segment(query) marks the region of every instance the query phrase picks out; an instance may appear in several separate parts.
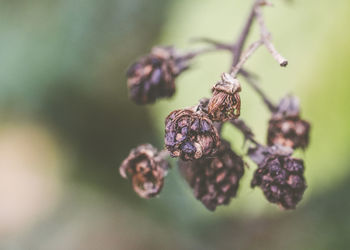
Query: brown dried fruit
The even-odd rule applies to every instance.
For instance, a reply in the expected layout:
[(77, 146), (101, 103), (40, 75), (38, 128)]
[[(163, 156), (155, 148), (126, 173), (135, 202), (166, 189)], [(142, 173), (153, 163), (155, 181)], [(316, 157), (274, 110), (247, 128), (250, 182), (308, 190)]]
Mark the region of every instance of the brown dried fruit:
[(259, 186), (262, 190), (265, 196), (269, 202), (278, 204), (285, 209), (295, 209), (298, 202), (302, 199), (304, 192), (307, 187), (304, 175), (304, 162), (300, 159), (292, 158), (289, 153), (286, 154), (272, 148), (268, 148), (266, 151), (256, 153), (259, 150), (250, 150), (249, 154), (252, 155), (254, 161), (254, 154), (261, 154), (257, 158), (259, 163), (258, 168), (255, 172), (251, 185), (252, 187)]
[(228, 142), (222, 140), (221, 144), (218, 151), (214, 157), (191, 161), (179, 161), (179, 169), (193, 190), (195, 197), (205, 205), (207, 209), (214, 211), (218, 205), (228, 205), (233, 197), (235, 197), (239, 186), (239, 182), (244, 173), (244, 164), (242, 159), (237, 154), (232, 151)]
[(309, 142), (310, 127), (310, 123), (300, 118), (299, 104), (297, 99), (291, 96), (287, 96), (280, 101), (277, 112), (275, 112), (269, 122), (267, 141), (268, 141), (268, 145), (272, 145), (277, 144), (290, 147), (295, 149), (300, 148), (304, 149), (308, 146)]
[(173, 47), (154, 47), (150, 54), (141, 58), (129, 68), (127, 73), (130, 98), (138, 104), (146, 104), (155, 102), (156, 98), (170, 97), (175, 93), (175, 79), (180, 73), (188, 68), (188, 61), (186, 58), (178, 56)]
[(160, 156), (156, 148), (149, 144), (143, 144), (131, 150), (129, 156), (125, 159), (121, 165), (119, 170), (122, 177), (131, 179), (134, 190), (140, 197), (145, 198), (150, 198), (155, 196), (160, 193), (164, 183), (164, 178), (166, 174), (169, 167), (168, 163)]
[(228, 73), (223, 73), (220, 81), (212, 88), (213, 94), (209, 102), (208, 108), (208, 112), (210, 117), (213, 121), (225, 121), (238, 118), (240, 115), (240, 110), (241, 102), (239, 93), (241, 89), (240, 83)]
[(215, 153), (220, 143), (220, 139), (218, 133), (211, 120), (207, 117), (205, 113), (200, 110), (197, 111), (196, 108), (189, 108), (185, 109), (172, 111), (165, 120), (165, 144), (172, 157), (180, 157), (184, 160), (191, 160), (209, 156)]
[(310, 125), (307, 121), (303, 120), (296, 116), (293, 117), (289, 116), (290, 117), (277, 118), (273, 118), (269, 121), (268, 134), (268, 145), (280, 144), (281, 145), (290, 147), (295, 149), (301, 147), (299, 148), (305, 149), (309, 143), (309, 139)]

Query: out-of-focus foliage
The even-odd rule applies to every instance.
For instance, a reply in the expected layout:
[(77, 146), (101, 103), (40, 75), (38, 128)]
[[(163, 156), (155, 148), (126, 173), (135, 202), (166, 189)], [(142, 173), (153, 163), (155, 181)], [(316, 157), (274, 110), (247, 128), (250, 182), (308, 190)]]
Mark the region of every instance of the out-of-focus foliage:
[[(129, 184), (118, 175), (117, 168), (132, 147), (145, 142), (151, 142), (159, 147), (163, 145), (164, 118), (171, 110), (195, 104), (201, 97), (210, 95), (210, 88), (229, 67), (231, 58), (223, 53), (205, 55), (198, 59), (189, 71), (179, 77), (177, 93), (174, 98), (146, 107), (134, 105), (127, 97), (125, 71), (132, 61), (157, 44), (174, 44), (184, 50), (194, 46), (187, 42), (192, 37), (209, 37), (231, 42), (238, 33), (248, 12), (250, 1), (238, 0), (211, 1), (207, 0), (148, 0), (103, 0), (14, 1), (4, 0), (0, 2), (0, 249), (251, 249), (346, 249), (348, 245), (350, 200), (347, 193), (350, 183), (348, 156), (350, 136), (348, 111), (350, 90), (349, 81), (350, 34), (348, 30), (350, 3), (346, 0), (332, 1), (274, 1), (274, 7), (264, 9), (267, 23), (277, 47), (290, 62), (287, 68), (280, 68), (263, 48), (249, 60), (247, 67), (259, 74), (262, 87), (275, 102), (286, 93), (293, 93), (301, 97), (302, 116), (312, 122), (311, 145), (305, 153), (297, 153), (306, 160), (306, 177), (309, 185), (303, 201), (296, 211), (284, 212), (266, 202), (259, 190), (250, 190), (249, 184), (255, 165), (247, 170), (237, 198), (228, 206), (210, 214), (194, 197), (175, 167), (170, 172), (160, 198), (144, 200), (138, 198)], [(265, 141), (268, 112), (256, 95), (242, 80), (242, 116), (254, 129), (260, 141)], [(243, 153), (241, 135), (233, 128), (225, 125), (224, 134), (238, 152)], [(257, 30), (252, 30), (251, 41), (257, 38)]]
[(149, 140), (154, 141), (150, 122), (144, 107), (139, 107), (129, 102), (127, 97), (124, 73), (131, 60), (149, 49), (154, 42), (154, 38), (162, 24), (165, 14), (154, 15), (150, 13), (159, 12), (167, 6), (167, 1), (156, 1), (151, 5), (141, 1), (105, 1), (101, 2), (91, 1), (59, 1), (49, 2), (37, 0), (38, 1), (5, 1), (1, 3), (0, 76), (0, 115), (3, 120), (19, 119), (40, 120), (53, 128), (69, 148), (68, 151), (80, 166), (77, 175), (98, 175), (90, 178), (106, 183), (106, 178), (110, 177), (109, 184), (115, 183), (115, 176), (110, 172), (115, 170), (110, 166), (121, 160), (133, 145)]

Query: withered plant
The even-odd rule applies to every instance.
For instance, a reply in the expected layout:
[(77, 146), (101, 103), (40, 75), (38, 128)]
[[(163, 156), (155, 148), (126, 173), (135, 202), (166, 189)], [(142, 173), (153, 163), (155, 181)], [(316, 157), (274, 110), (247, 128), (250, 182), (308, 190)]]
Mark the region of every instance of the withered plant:
[[(244, 173), (245, 160), (231, 149), (230, 143), (222, 138), (221, 129), (224, 123), (231, 124), (239, 130), (249, 144), (247, 155), (257, 166), (251, 184), (252, 189), (257, 186), (261, 188), (267, 200), (285, 209), (294, 209), (301, 199), (307, 186), (304, 176), (304, 165), (303, 160), (292, 157), (294, 150), (299, 148), (304, 149), (309, 145), (310, 124), (300, 118), (300, 111), (298, 99), (289, 95), (281, 99), (280, 103), (276, 105), (266, 96), (258, 84), (256, 75), (243, 66), (259, 47), (265, 47), (281, 67), (286, 67), (289, 63), (277, 50), (272, 42), (270, 33), (265, 23), (262, 11), (265, 6), (272, 5), (265, 0), (254, 0), (248, 17), (236, 41), (232, 45), (211, 39), (204, 38), (198, 39), (206, 43), (208, 47), (180, 54), (173, 46), (165, 47), (157, 46), (153, 48), (149, 54), (141, 58), (129, 68), (127, 72), (129, 95), (134, 102), (142, 105), (153, 103), (160, 98), (170, 98), (175, 92), (176, 86), (175, 81), (177, 76), (188, 70), (192, 61), (198, 56), (205, 53), (223, 50), (231, 54), (233, 59), (230, 72), (222, 73), (221, 78), (213, 87), (211, 98), (202, 98), (196, 106), (182, 108), (172, 111), (165, 119), (165, 149), (160, 151), (149, 144), (140, 145), (131, 151), (120, 167), (120, 174), (125, 178), (129, 178), (136, 193), (143, 198), (149, 198), (157, 196), (163, 187), (165, 177), (170, 165), (167, 161), (169, 156), (178, 158), (178, 164), (180, 172), (193, 190), (194, 196), (199, 200), (210, 210), (214, 211), (218, 205), (228, 205), (232, 198), (236, 196), (240, 180)], [(252, 131), (244, 121), (239, 119), (241, 103), (240, 93), (243, 89), (237, 77), (239, 76), (259, 94), (271, 114), (268, 126), (266, 146), (256, 140)], [(260, 38), (246, 47), (246, 41), (252, 26), (256, 22), (259, 28)]]

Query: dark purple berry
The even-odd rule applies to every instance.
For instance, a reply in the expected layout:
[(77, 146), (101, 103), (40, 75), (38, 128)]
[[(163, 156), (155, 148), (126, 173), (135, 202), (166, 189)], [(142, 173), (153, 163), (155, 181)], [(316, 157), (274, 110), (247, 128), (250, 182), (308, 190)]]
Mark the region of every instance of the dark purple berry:
[(186, 179), (193, 190), (195, 197), (203, 203), (207, 209), (214, 211), (218, 205), (228, 205), (233, 197), (235, 197), (239, 186), (239, 182), (244, 173), (244, 164), (242, 159), (231, 150), (230, 145), (227, 141), (222, 141), (217, 153), (212, 157), (189, 161), (179, 161), (179, 167), (182, 174)]
[(265, 158), (258, 166), (258, 168), (255, 172), (254, 177), (251, 183), (252, 188), (259, 185), (268, 201), (279, 204), (281, 206), (286, 209), (294, 209), (303, 196), (303, 194), (307, 186), (303, 175), (304, 169), (304, 165), (302, 160), (290, 157), (292, 156), (269, 152), (271, 153), (266, 154)]

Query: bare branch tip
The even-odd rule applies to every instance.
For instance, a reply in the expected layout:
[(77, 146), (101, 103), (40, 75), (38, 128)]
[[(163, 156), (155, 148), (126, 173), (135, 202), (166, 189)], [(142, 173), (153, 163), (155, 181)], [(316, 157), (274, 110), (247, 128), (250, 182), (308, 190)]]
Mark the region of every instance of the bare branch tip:
[(286, 67), (288, 64), (288, 62), (289, 61), (285, 60), (281, 62), (280, 65), (282, 67)]

